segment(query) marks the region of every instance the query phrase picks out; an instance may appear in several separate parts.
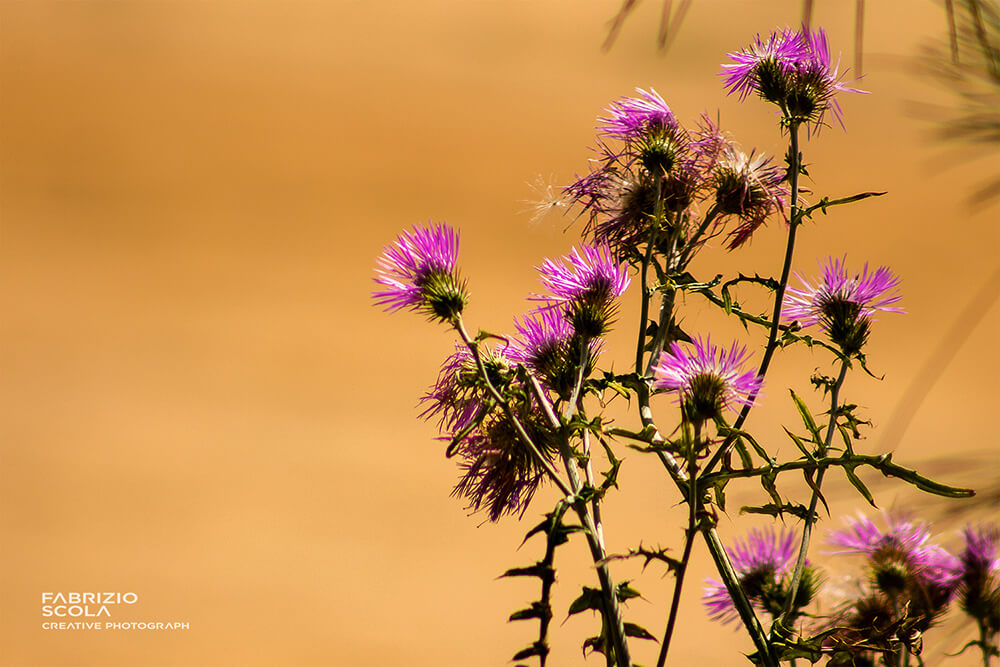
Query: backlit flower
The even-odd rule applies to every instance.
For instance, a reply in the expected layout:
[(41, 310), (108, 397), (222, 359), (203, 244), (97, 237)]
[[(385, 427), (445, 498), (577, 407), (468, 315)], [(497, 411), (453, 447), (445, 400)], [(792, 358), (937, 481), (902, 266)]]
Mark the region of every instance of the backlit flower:
[(630, 283), (625, 267), (619, 264), (608, 246), (597, 247), (588, 245), (581, 245), (559, 261), (545, 259), (539, 269), (541, 282), (548, 288), (550, 294), (533, 297), (533, 299), (547, 302), (546, 308), (559, 310), (573, 326), (575, 333), (588, 338), (600, 336), (605, 332), (615, 311), (615, 299), (623, 295)]
[(698, 338), (691, 349), (675, 341), (654, 368), (656, 379), (653, 387), (666, 390), (676, 391), (689, 419), (696, 422), (716, 418), (726, 409), (735, 409), (735, 405), (750, 405), (761, 389), (762, 380), (754, 370), (743, 370), (748, 358), (747, 350), (734, 342), (728, 351), (711, 344), (710, 338)]
[(738, 94), (743, 100), (752, 92), (779, 106), (786, 117), (793, 121), (821, 124), (827, 110), (831, 111), (842, 126), (842, 113), (835, 96), (839, 92), (865, 92), (845, 86), (839, 71), (839, 62), (832, 62), (825, 32), (821, 29), (814, 32), (804, 28), (800, 32), (787, 29), (773, 33), (766, 39), (757, 38), (750, 46), (738, 52), (728, 54), (733, 63), (723, 65), (722, 75), (726, 77), (725, 84), (731, 94)]
[[(741, 585), (749, 600), (758, 608), (769, 613), (776, 619), (782, 612), (789, 592), (790, 580), (797, 558), (798, 535), (793, 531), (783, 529), (776, 533), (772, 527), (765, 530), (753, 529), (746, 541), (737, 540), (733, 547), (726, 549)], [(726, 623), (738, 620), (739, 616), (732, 599), (724, 583), (709, 579), (704, 590), (703, 602), (711, 618)], [(815, 568), (806, 566), (796, 596), (795, 611), (805, 607), (815, 594), (818, 582)]]
[(740, 222), (729, 234), (728, 248), (734, 249), (746, 243), (757, 229), (774, 213), (782, 211), (784, 202), (790, 194), (789, 190), (784, 184), (784, 170), (773, 163), (771, 158), (762, 154), (756, 155), (752, 152), (748, 155), (730, 145), (723, 153), (713, 173), (713, 184), (715, 191), (715, 204), (720, 214), (735, 216)]
[(873, 314), (878, 311), (901, 313), (905, 311), (893, 305), (902, 298), (895, 291), (900, 280), (886, 267), (881, 267), (870, 273), (867, 262), (860, 274), (849, 275), (843, 260), (829, 258), (822, 270), (822, 276), (813, 284), (795, 274), (803, 284), (802, 288), (788, 287), (782, 307), (782, 317), (787, 321), (798, 321), (801, 326), (806, 327), (818, 324), (825, 333), (848, 354), (858, 353), (867, 339)]
[(468, 299), (465, 285), (459, 278), (456, 267), (458, 247), (458, 233), (444, 223), (433, 227), (416, 227), (400, 234), (394, 245), (385, 247), (377, 262), (375, 282), (387, 288), (373, 293), (376, 303), (391, 311), (406, 308), (427, 314), (433, 319), (449, 320), (460, 314)]

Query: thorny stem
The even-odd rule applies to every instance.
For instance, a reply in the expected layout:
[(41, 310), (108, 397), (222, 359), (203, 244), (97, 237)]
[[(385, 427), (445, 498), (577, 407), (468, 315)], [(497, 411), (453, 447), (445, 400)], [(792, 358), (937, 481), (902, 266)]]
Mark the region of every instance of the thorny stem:
[(696, 473), (696, 461), (697, 449), (700, 443), (702, 422), (694, 422), (694, 438), (689, 442), (688, 465), (689, 495), (688, 499), (689, 509), (689, 517), (688, 528), (685, 534), (685, 544), (680, 564), (675, 573), (675, 584), (667, 624), (657, 662), (657, 667), (664, 667), (675, 626), (680, 604), (683, 583), (691, 555), (694, 538), (697, 533), (698, 487)]
[[(788, 283), (794, 251), (797, 228), (801, 222), (798, 205), (799, 175), (801, 168), (798, 134), (799, 122), (791, 118), (789, 122), (790, 148), (790, 221), (781, 276), (775, 295), (768, 340), (758, 373), (761, 378), (765, 376), (777, 346), (777, 338), (780, 327), (779, 321), (784, 294)], [(748, 397), (748, 401), (741, 410), (732, 427), (734, 431), (739, 431), (749, 415), (759, 391), (755, 390)], [(706, 473), (711, 471), (728, 451), (737, 437), (734, 432), (723, 444), (704, 468)]]
[(476, 342), (471, 339), (466, 330), (460, 314), (453, 322), (454, 327), (465, 344), (473, 355), (480, 375), (483, 379), (491, 396), (501, 407), (506, 417), (510, 420), (523, 443), (528, 447), (532, 454), (548, 476), (565, 496), (570, 496), (575, 494), (561, 478), (548, 460), (540, 451), (527, 432), (507, 402), (493, 385), (490, 380)]
[[(804, 519), (802, 540), (784, 608), (780, 621), (781, 626), (786, 625), (792, 612), (805, 565), (821, 486), (826, 468), (820, 468), (816, 473), (815, 487), (813, 488), (808, 511)], [(830, 416), (824, 440), (817, 453), (819, 459), (824, 458), (831, 444), (839, 409), (839, 395), (849, 367), (849, 359), (845, 356), (842, 360), (839, 375), (831, 390)]]
[[(765, 667), (778, 667), (778, 663), (764, 631), (742, 587), (714, 526), (706, 523), (700, 529), (718, 571), (732, 599), (744, 626), (748, 631)], [(644, 381), (640, 381), (638, 391), (638, 400), (640, 419), (645, 428), (653, 430), (652, 442), (664, 443), (664, 439), (656, 427), (651, 410), (649, 385)], [(689, 488), (689, 475), (669, 452), (657, 451), (657, 455), (680, 491), (684, 494)], [(668, 321), (671, 312), (667, 312), (664, 320), (664, 311), (661, 307), (661, 321)], [(668, 307), (672, 312), (673, 304), (672, 299)]]
[(645, 344), (646, 323), (648, 319), (649, 302), (652, 292), (648, 286), (648, 269), (655, 246), (659, 229), (663, 206), (661, 193), (662, 189), (662, 177), (656, 175), (654, 218), (649, 238), (647, 242), (647, 248), (640, 268), (641, 294), (640, 321), (636, 353), (635, 372), (638, 374), (642, 373), (643, 355)]
[[(631, 660), (625, 634), (623, 619), (614, 584), (606, 560), (607, 554), (604, 547), (603, 532), (595, 503), (595, 519), (588, 513), (586, 502), (579, 496), (583, 486), (579, 478), (570, 444), (569, 423), (575, 415), (574, 404), (568, 404), (561, 423), (535, 377), (529, 374), (529, 382), (535, 396), (553, 427), (561, 432), (560, 452), (570, 480), (572, 492), (565, 495), (571, 496), (572, 505), (584, 527), (584, 531), (599, 578), (605, 610), (604, 614), (617, 666), (622, 667), (631, 667)], [(581, 367), (585, 366), (589, 349), (585, 340), (582, 345)], [(581, 371), (572, 394), (578, 397), (583, 380)], [(588, 470), (588, 484), (593, 474)]]

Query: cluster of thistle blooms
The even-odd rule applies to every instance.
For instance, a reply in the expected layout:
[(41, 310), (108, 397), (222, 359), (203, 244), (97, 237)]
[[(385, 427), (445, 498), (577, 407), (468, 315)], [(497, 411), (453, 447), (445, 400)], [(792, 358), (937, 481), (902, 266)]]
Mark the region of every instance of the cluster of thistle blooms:
[[(579, 378), (591, 375), (603, 338), (614, 318), (617, 300), (630, 285), (629, 276), (607, 247), (582, 245), (560, 261), (544, 260), (538, 271), (549, 293), (529, 297), (541, 305), (513, 323), (518, 334), (503, 338), (494, 346), (456, 344), (455, 352), (445, 360), (436, 383), (421, 400), (427, 406), (421, 417), (437, 418), (440, 430), (451, 443), (447, 453), (458, 455), (463, 473), (455, 491), (469, 500), (471, 510), (485, 509), (494, 522), (507, 513), (523, 513), (544, 476), (543, 463), (536, 454), (552, 461), (558, 450), (556, 430), (543, 412), (539, 395), (519, 373), (521, 368), (542, 384), (545, 402), (569, 401)], [(375, 293), (376, 301), (394, 311), (406, 307), (450, 323), (464, 333), (461, 316), (469, 291), (456, 270), (458, 233), (445, 224), (405, 232), (380, 256), (377, 282), (386, 288)], [(518, 432), (517, 421), (540, 450), (533, 453)], [(502, 409), (502, 402), (510, 405), (513, 415)]]
[[(897, 513), (884, 514), (885, 529), (863, 515), (846, 519), (847, 528), (827, 532), (832, 554), (863, 556), (865, 577), (856, 580), (857, 592), (835, 608), (831, 614), (816, 621), (816, 631), (825, 631), (825, 645), (854, 648), (851, 665), (872, 664), (877, 653), (898, 651), (902, 642), (915, 654), (919, 654), (922, 634), (942, 619), (952, 602), (957, 600), (960, 610), (977, 624), (980, 631), (979, 647), (986, 653), (996, 650), (996, 639), (1000, 631), (1000, 530), (994, 525), (964, 528), (962, 549), (957, 557), (934, 542), (928, 524)], [(727, 550), (748, 597), (759, 610), (778, 620), (785, 607), (797, 553), (798, 536), (793, 530), (753, 530), (745, 541), (738, 541)], [(702, 599), (711, 617), (726, 624), (739, 619), (727, 589), (719, 582), (709, 579)], [(794, 601), (795, 619), (816, 599), (823, 577), (818, 566), (808, 563)], [(856, 653), (867, 654), (867, 663)]]
[[(722, 238), (730, 251), (744, 246), (770, 217), (781, 215), (790, 225), (789, 240), (803, 217), (794, 186), (801, 171), (797, 151), (789, 152), (787, 171), (769, 157), (741, 151), (706, 114), (693, 129), (682, 127), (665, 101), (653, 90), (639, 90), (639, 97), (626, 97), (612, 104), (598, 123), (598, 157), (588, 174), (566, 188), (566, 193), (586, 214), (585, 243), (560, 260), (545, 259), (537, 269), (547, 293), (530, 297), (539, 307), (514, 321), (514, 335), (468, 334), (461, 317), (470, 293), (457, 268), (458, 233), (445, 224), (417, 227), (400, 235), (378, 260), (376, 302), (389, 310), (410, 309), (451, 325), (463, 341), (445, 361), (436, 383), (423, 398), (423, 417), (436, 420), (451, 455), (458, 455), (462, 472), (455, 492), (495, 521), (506, 514), (523, 514), (542, 480), (550, 479), (568, 496), (579, 492), (564, 485), (552, 465), (562, 456), (568, 475), (576, 475), (570, 460), (589, 461), (589, 452), (574, 460), (568, 420), (581, 412), (584, 392), (601, 390), (589, 380), (621, 297), (630, 283), (629, 268), (638, 269), (644, 299), (635, 374), (644, 388), (675, 393), (684, 420), (696, 427), (722, 419), (725, 411), (753, 405), (762, 387), (766, 360), (759, 370), (746, 368), (750, 356), (740, 345), (716, 346), (706, 337), (680, 343), (673, 327), (673, 293), (691, 261), (710, 239)], [(781, 108), (781, 122), (795, 142), (800, 125), (811, 132), (822, 125), (827, 112), (841, 120), (835, 93), (848, 91), (831, 60), (824, 32), (783, 30), (750, 45), (724, 70), (728, 90), (745, 98), (752, 92)], [(828, 259), (819, 277), (776, 297), (765, 361), (774, 350), (779, 320), (802, 327), (818, 326), (839, 351), (844, 370), (865, 345), (875, 312), (898, 312), (897, 278), (885, 267), (852, 273), (840, 259)], [(796, 551), (792, 534), (759, 533), (729, 553), (749, 597), (761, 609), (776, 616), (792, 596), (793, 621), (814, 594), (818, 579), (809, 567), (793, 596), (785, 579)], [(910, 590), (927, 590), (929, 549), (906, 552)], [(645, 270), (654, 268), (662, 301), (661, 318), (649, 343), (645, 310), (651, 293)], [(729, 619), (733, 604), (725, 587), (710, 591), (708, 604), (717, 617)], [(689, 463), (688, 474), (698, 474), (697, 459), (712, 441), (706, 437)], [(782, 290), (787, 280), (792, 245), (790, 241)], [(912, 602), (905, 609), (918, 613)]]

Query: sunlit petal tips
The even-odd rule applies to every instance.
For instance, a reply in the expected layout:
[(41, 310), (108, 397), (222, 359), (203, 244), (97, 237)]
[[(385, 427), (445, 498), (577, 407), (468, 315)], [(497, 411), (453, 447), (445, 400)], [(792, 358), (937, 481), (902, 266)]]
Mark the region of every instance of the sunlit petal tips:
[(734, 343), (728, 350), (712, 345), (709, 338), (703, 340), (699, 338), (694, 343), (693, 349), (674, 342), (654, 368), (656, 379), (653, 384), (656, 388), (678, 392), (678, 397), (693, 422), (716, 418), (726, 409), (735, 409), (735, 405), (750, 405), (762, 386), (762, 380), (754, 370), (743, 370), (749, 356), (745, 348)]
[[(781, 595), (786, 593), (787, 583), (785, 579), (793, 570), (797, 555), (798, 535), (792, 530), (768, 528), (764, 530), (753, 529), (746, 540), (737, 540), (732, 547), (726, 549), (743, 588), (751, 602), (759, 609), (773, 613), (781, 611)], [(734, 603), (726, 587), (720, 582), (711, 579), (706, 581), (702, 600), (711, 618), (726, 623), (737, 621), (739, 616)], [(813, 593), (812, 586), (813, 577), (810, 569), (806, 588), (803, 592), (802, 601), (804, 606)]]
[(450, 226), (440, 224), (433, 227), (416, 227), (399, 235), (394, 244), (385, 248), (377, 260), (375, 282), (386, 288), (373, 293), (376, 303), (391, 311), (409, 309), (426, 313), (433, 318), (446, 320), (459, 315), (468, 299), (464, 283), (460, 280), (456, 268), (458, 245), (458, 233)]
[(618, 262), (607, 245), (599, 246), (581, 245), (559, 261), (545, 259), (539, 270), (541, 282), (549, 289), (549, 294), (531, 297), (535, 300), (547, 302), (547, 308), (560, 310), (573, 327), (576, 334), (589, 338), (601, 335), (605, 332), (615, 312), (615, 300), (624, 294), (630, 283), (625, 267)]
[(901, 298), (896, 289), (900, 280), (885, 266), (870, 272), (867, 262), (860, 273), (850, 275), (843, 260), (829, 258), (819, 279), (813, 284), (797, 275), (802, 284), (802, 288), (788, 287), (782, 306), (782, 317), (787, 321), (797, 321), (804, 327), (819, 325), (824, 332), (848, 354), (857, 353), (866, 342), (873, 316), (877, 311), (899, 313), (905, 312), (895, 305)]
[(721, 73), (725, 78), (725, 85), (731, 94), (737, 94), (743, 100), (752, 92), (759, 94), (762, 98), (779, 106), (789, 121), (822, 124), (826, 112), (830, 111), (842, 126), (842, 113), (835, 96), (842, 92), (866, 92), (845, 86), (837, 63), (832, 62), (825, 32), (821, 29), (813, 32), (805, 28), (798, 32), (787, 28), (764, 39), (758, 36), (752, 44), (738, 52), (728, 54), (733, 62), (724, 65)]
[(678, 124), (672, 111), (659, 94), (652, 87), (648, 91), (638, 88), (639, 97), (626, 97), (612, 103), (607, 110), (608, 116), (599, 118), (598, 130), (605, 136), (628, 141), (641, 138), (650, 131), (678, 128)]

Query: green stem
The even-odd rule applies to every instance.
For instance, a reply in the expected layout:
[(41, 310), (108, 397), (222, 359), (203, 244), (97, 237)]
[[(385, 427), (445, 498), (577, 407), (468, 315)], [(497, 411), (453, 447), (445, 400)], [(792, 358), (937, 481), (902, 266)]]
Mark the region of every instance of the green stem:
[(640, 268), (641, 294), (642, 298), (640, 312), (640, 322), (636, 353), (635, 372), (640, 375), (643, 371), (643, 355), (645, 343), (646, 322), (648, 318), (649, 303), (652, 293), (648, 285), (648, 269), (655, 247), (663, 213), (662, 190), (662, 175), (658, 174), (654, 176), (656, 180), (655, 187), (654, 217), (647, 243), (647, 248)]
[(565, 408), (561, 427), (560, 452), (570, 480), (573, 493), (573, 506), (581, 521), (598, 574), (605, 610), (604, 615), (616, 661), (617, 667), (631, 667), (631, 660), (624, 628), (624, 624), (615, 586), (606, 561), (607, 554), (604, 547), (602, 529), (590, 515), (586, 502), (579, 496), (583, 487), (576, 469), (579, 465), (573, 454), (570, 441), (571, 435), (570, 424), (578, 411), (581, 392), (589, 356), (589, 347), (587, 339), (581, 339), (580, 346), (579, 372), (570, 399)]
[[(802, 540), (792, 578), (780, 622), (782, 626), (786, 626), (795, 608), (795, 601), (805, 566), (820, 491), (826, 468), (820, 468), (816, 473), (815, 487), (813, 488), (808, 511), (804, 520)], [(817, 458), (824, 458), (831, 444), (839, 409), (839, 394), (845, 380), (849, 364), (848, 358), (844, 357), (841, 362), (841, 368), (837, 379), (831, 390), (831, 399), (830, 416), (824, 440), (817, 452)]]
[(680, 604), (683, 584), (691, 555), (694, 538), (697, 533), (698, 487), (696, 473), (696, 454), (700, 441), (702, 423), (697, 421), (694, 425), (694, 437), (689, 443), (688, 461), (689, 511), (688, 528), (685, 535), (685, 542), (683, 554), (675, 574), (676, 580), (667, 623), (657, 662), (657, 667), (664, 667), (675, 626)]

